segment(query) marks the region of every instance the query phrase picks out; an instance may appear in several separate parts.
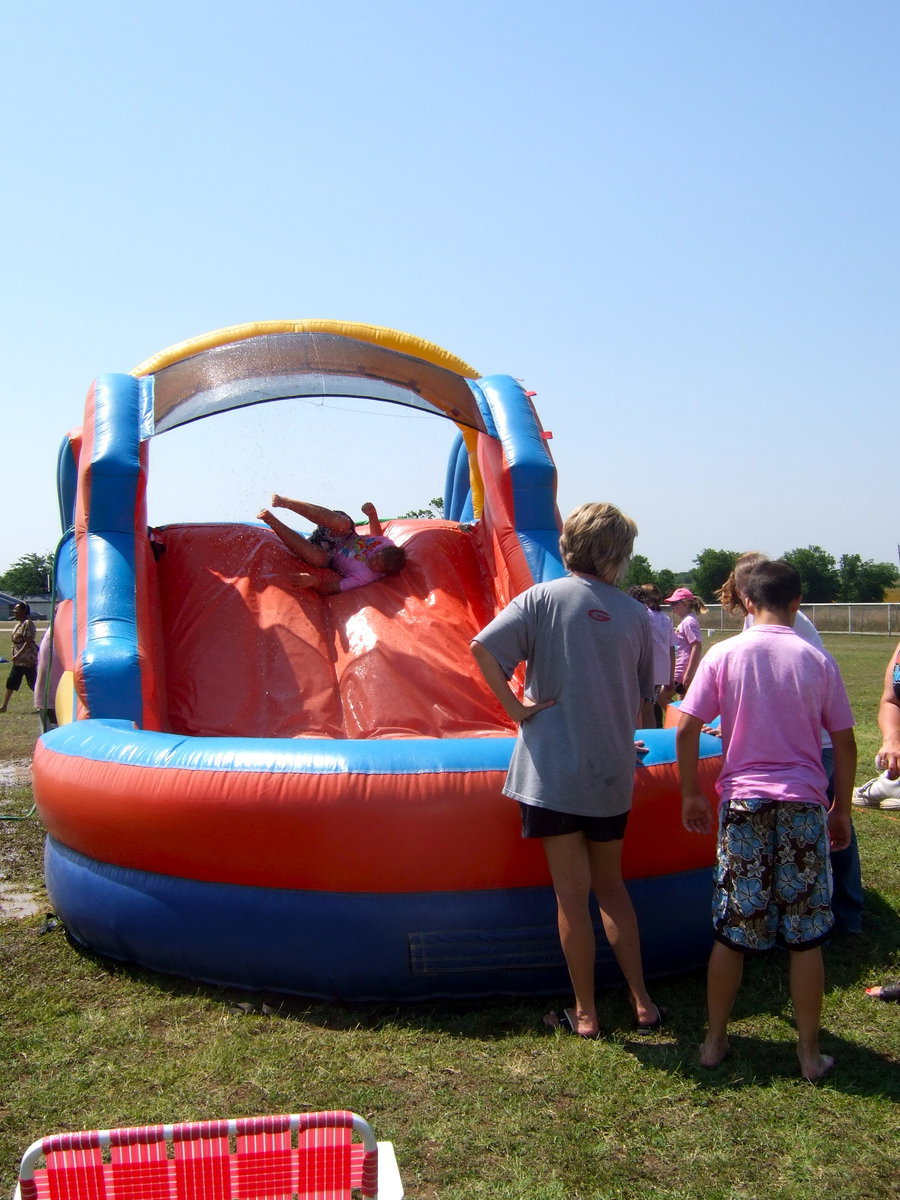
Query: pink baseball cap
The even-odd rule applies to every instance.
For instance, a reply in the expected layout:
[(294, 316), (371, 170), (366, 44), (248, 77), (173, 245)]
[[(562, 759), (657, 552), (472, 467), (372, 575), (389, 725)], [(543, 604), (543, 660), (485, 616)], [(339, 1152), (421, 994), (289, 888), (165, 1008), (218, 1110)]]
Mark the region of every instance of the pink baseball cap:
[(696, 598), (691, 591), (685, 587), (679, 587), (663, 602), (668, 604), (680, 601), (692, 600)]

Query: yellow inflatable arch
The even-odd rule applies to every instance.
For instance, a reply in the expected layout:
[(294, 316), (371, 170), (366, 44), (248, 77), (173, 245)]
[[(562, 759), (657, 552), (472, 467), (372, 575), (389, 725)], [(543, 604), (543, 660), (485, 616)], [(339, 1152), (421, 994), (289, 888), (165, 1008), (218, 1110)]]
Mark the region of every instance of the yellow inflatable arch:
[[(140, 378), (155, 374), (170, 366), (208, 350), (253, 338), (284, 333), (326, 333), (372, 344), (410, 356), (452, 372), (466, 379), (479, 379), (479, 372), (472, 366), (435, 343), (392, 328), (326, 319), (306, 319), (251, 322), (215, 330), (178, 343), (145, 360), (131, 371), (131, 375)], [(484, 488), (476, 452), (477, 434), (472, 428), (458, 424), (468, 453), (474, 515), (479, 518), (483, 510)]]
[(172, 364), (208, 349), (255, 337), (281, 333), (320, 332), (367, 342), (400, 352), (444, 368), (466, 378), (479, 378), (479, 372), (462, 360), (436, 344), (410, 334), (384, 327), (323, 319), (310, 320), (251, 322), (218, 330), (181, 342), (147, 359), (129, 373), (139, 378), (154, 373)]

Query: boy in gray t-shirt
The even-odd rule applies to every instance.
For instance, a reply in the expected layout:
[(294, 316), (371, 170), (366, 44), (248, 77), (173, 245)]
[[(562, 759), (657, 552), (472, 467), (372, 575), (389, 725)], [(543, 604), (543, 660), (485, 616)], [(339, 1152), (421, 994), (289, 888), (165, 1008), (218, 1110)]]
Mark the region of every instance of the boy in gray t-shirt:
[[(637, 1028), (643, 1031), (660, 1027), (663, 1014), (650, 998), (644, 983), (636, 916), (621, 875), (622, 843), (631, 802), (635, 765), (634, 731), (642, 700), (653, 696), (652, 643), (647, 609), (617, 588), (637, 534), (636, 524), (610, 504), (585, 504), (566, 520), (560, 545), (569, 576), (533, 587), (514, 599), (472, 642), (472, 650), (490, 688), (519, 730), (503, 792), (520, 801), (523, 837), (541, 837), (557, 898), (560, 936), (575, 994), (575, 1007), (547, 1015), (545, 1023), (585, 1037), (599, 1036), (594, 992), (595, 944), (589, 901), (591, 889), (597, 898), (607, 936), (628, 984)], [(526, 690), (521, 701), (507, 682), (520, 662), (526, 663)]]

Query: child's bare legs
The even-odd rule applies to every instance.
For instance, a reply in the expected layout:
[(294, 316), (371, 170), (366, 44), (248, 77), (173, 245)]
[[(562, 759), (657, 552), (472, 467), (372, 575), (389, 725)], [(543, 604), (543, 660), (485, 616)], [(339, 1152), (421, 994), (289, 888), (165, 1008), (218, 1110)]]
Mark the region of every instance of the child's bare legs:
[(790, 988), (798, 1034), (797, 1053), (803, 1078), (813, 1083), (823, 1077), (834, 1066), (834, 1061), (830, 1056), (822, 1055), (819, 1048), (819, 1035), (822, 999), (824, 992), (824, 966), (821, 947), (806, 950), (790, 952)]
[(727, 1055), (729, 1047), (727, 1032), (728, 1023), (742, 978), (745, 954), (720, 942), (715, 942), (709, 960), (707, 982), (708, 1025), (706, 1036), (700, 1050), (700, 1062), (702, 1066), (711, 1068), (719, 1065)]
[(316, 545), (299, 533), (286, 525), (265, 508), (258, 513), (258, 519), (267, 524), (292, 554), (309, 565), (320, 567), (328, 567), (331, 556), (329, 551), (325, 547)]
[(597, 899), (606, 935), (626, 982), (637, 1022), (644, 1026), (660, 1019), (660, 1011), (650, 997), (645, 986), (637, 920), (632, 901), (623, 881), (621, 869), (622, 840), (606, 842), (586, 842), (590, 859), (592, 888)]
[(581, 832), (542, 839), (557, 899), (559, 934), (575, 997), (574, 1024), (578, 1033), (586, 1036), (596, 1033), (598, 1028), (595, 997), (596, 940), (589, 905), (590, 890), (595, 891), (608, 939), (627, 983), (638, 1022), (649, 1024), (660, 1015), (644, 986), (637, 921), (631, 901), (621, 877), (621, 841), (604, 843), (590, 842)]
[(589, 906), (591, 882), (586, 838), (581, 832), (543, 838), (542, 841), (557, 900), (559, 936), (575, 996), (572, 1024), (581, 1036), (594, 1036), (598, 1031), (595, 997), (595, 972), (596, 942)]
[(276, 493), (272, 497), (271, 502), (272, 506), (286, 508), (316, 525), (321, 526), (336, 534), (343, 535), (353, 532), (354, 526), (351, 520), (344, 514), (328, 508), (307, 502), (291, 499)]

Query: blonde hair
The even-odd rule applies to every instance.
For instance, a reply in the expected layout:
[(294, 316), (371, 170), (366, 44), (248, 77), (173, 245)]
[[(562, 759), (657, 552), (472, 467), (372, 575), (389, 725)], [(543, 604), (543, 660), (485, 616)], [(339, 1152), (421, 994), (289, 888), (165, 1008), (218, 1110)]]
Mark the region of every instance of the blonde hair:
[(608, 583), (617, 583), (624, 574), (638, 531), (636, 523), (610, 503), (593, 502), (581, 505), (572, 512), (565, 521), (559, 545), (564, 565), (570, 571), (592, 575)]
[(731, 573), (716, 594), (725, 609), (733, 614), (739, 611), (746, 614), (746, 607), (743, 602), (743, 593), (752, 570), (759, 564), (768, 560), (768, 556), (758, 550), (744, 553), (738, 557)]

